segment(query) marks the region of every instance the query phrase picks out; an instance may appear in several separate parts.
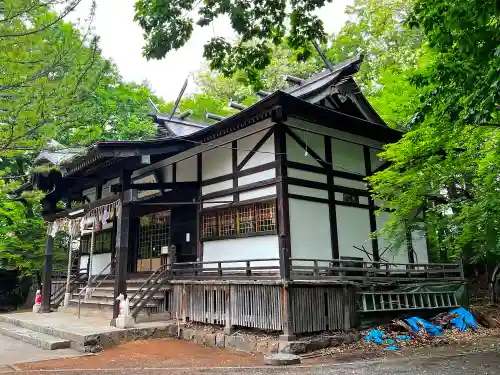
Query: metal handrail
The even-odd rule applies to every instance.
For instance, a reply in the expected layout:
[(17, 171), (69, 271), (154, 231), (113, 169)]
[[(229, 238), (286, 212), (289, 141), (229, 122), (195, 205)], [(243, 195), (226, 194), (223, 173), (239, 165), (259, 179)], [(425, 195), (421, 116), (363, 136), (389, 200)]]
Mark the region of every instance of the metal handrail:
[(168, 271), (168, 265), (163, 265), (167, 267), (163, 267), (163, 266), (158, 269), (159, 271), (161, 268), (161, 272), (157, 275), (157, 279), (154, 285), (150, 285), (148, 289), (147, 288), (142, 296), (141, 300), (137, 300), (131, 307), (132, 313), (132, 318), (136, 318), (138, 314), (142, 309), (149, 301), (157, 290), (158, 290), (161, 285), (158, 281), (162, 279), (164, 274)]
[[(51, 294), (51, 303), (58, 304), (57, 300), (64, 296), (66, 292), (66, 284), (62, 284), (54, 293)], [(71, 284), (75, 283), (76, 282), (81, 282), (83, 278), (84, 279), (87, 274), (86, 272), (79, 272), (71, 277)]]
[[(150, 276), (139, 288), (129, 300), (129, 301), (133, 301), (133, 300), (151, 280), (154, 277), (161, 271), (162, 271), (168, 267), (169, 265), (170, 264), (165, 264), (153, 272)], [(132, 304), (131, 309), (135, 308), (137, 304), (137, 303), (132, 302)]]
[[(114, 260), (111, 260), (106, 267), (101, 270), (98, 275), (96, 275), (91, 281), (90, 279), (89, 285), (85, 286), (78, 294), (78, 319), (80, 319), (81, 301), (81, 295), (82, 293), (87, 291), (87, 290), (90, 286), (90, 284), (94, 283), (98, 277), (102, 276), (103, 272), (107, 270), (112, 264)], [(112, 273), (110, 272), (101, 280), (100, 281), (95, 287), (91, 288), (91, 293), (95, 291)]]

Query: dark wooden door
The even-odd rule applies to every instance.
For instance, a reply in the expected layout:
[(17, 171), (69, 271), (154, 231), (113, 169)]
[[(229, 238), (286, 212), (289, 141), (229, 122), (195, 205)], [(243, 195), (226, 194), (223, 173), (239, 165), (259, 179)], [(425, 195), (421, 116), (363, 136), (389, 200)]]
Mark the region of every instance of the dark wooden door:
[(176, 245), (177, 262), (192, 262), (196, 261), (197, 220), (197, 210), (198, 208), (196, 204), (191, 205), (175, 206), (172, 207), (171, 222), (171, 244)]

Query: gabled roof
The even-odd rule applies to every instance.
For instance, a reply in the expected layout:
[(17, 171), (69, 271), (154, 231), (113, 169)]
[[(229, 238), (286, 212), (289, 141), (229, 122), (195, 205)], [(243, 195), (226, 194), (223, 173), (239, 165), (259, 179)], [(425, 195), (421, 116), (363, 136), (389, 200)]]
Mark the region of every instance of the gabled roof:
[(49, 140), (38, 156), (34, 159), (34, 165), (46, 164), (46, 163), (54, 165), (60, 165), (70, 160), (74, 157), (85, 152), (85, 148), (67, 148), (58, 142), (54, 140)]
[(189, 119), (181, 118), (177, 116), (172, 116), (155, 111), (148, 114), (153, 117), (153, 121), (157, 124), (159, 136), (160, 135), (167, 138), (171, 137), (184, 136), (194, 133), (210, 125), (210, 124), (200, 122)]

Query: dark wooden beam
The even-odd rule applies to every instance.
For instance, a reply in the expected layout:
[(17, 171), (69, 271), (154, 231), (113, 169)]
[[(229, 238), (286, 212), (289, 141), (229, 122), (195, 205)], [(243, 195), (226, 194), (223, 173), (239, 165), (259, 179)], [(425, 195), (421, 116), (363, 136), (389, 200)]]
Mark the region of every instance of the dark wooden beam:
[[(176, 189), (180, 189), (196, 187), (198, 183), (194, 182), (173, 182), (171, 183), (138, 183), (129, 185), (129, 189), (144, 190), (155, 190)], [(116, 184), (118, 185), (113, 185), (112, 190), (114, 192), (118, 192), (122, 190), (122, 184)]]
[[(277, 196), (275, 195), (267, 195), (269, 196), (264, 196), (252, 199), (246, 200), (242, 202), (230, 202), (221, 204), (216, 206), (204, 208), (202, 208), (202, 212), (204, 213), (208, 212), (217, 211), (228, 208), (245, 206), (248, 205), (256, 203), (265, 203), (274, 200), (276, 200)], [(196, 203), (201, 205), (200, 201)]]
[(288, 195), (289, 199), (295, 199), (313, 202), (320, 203), (324, 203), (329, 204), (329, 199), (314, 197), (301, 195), (297, 194), (293, 194), (289, 193)]
[(287, 180), (290, 185), (294, 185), (299, 186), (321, 190), (345, 193), (348, 194), (369, 197), (369, 192), (366, 190), (357, 189), (349, 187), (337, 185), (330, 186), (328, 183), (317, 182), (315, 181), (305, 180), (297, 178), (288, 177)]
[(264, 135), (255, 145), (252, 149), (238, 165), (236, 170), (240, 171), (263, 145), (272, 135), (275, 129), (271, 128)]
[[(333, 259), (339, 259), (339, 252), (338, 233), (336, 213), (335, 196), (335, 192), (330, 188), (328, 191), (328, 197), (329, 219), (330, 228), (331, 242), (332, 255)], [(325, 154), (326, 163), (332, 166), (332, 149), (331, 138), (328, 136), (324, 136)], [(334, 183), (334, 178), (332, 169), (330, 168), (327, 174), (327, 186), (333, 187)]]
[[(368, 196), (369, 204), (368, 202), (369, 208), (370, 230), (372, 233), (376, 232), (377, 228), (375, 210), (375, 206), (374, 201), (370, 193)], [(371, 161), (370, 154), (368, 145), (363, 147), (365, 167), (365, 171), (367, 176), (371, 174)], [(376, 236), (373, 236), (371, 242), (372, 240), (372, 246), (373, 260), (376, 262), (380, 261), (380, 258), (378, 246), (378, 240)]]
[(45, 313), (50, 313), (51, 286), (52, 273), (53, 261), (53, 252), (54, 238), (50, 234), (50, 227), (46, 238), (45, 252), (43, 273), (42, 284), (42, 302), (41, 311)]
[[(119, 313), (119, 302), (115, 299), (121, 294), (127, 297), (127, 289), (126, 285), (127, 277), (127, 270), (129, 247), (129, 235), (131, 228), (130, 222), (131, 224), (130, 206), (122, 205), (120, 212), (120, 216), (117, 218), (116, 255), (115, 273), (114, 292), (114, 297), (113, 320), (117, 318)], [(120, 198), (123, 203), (124, 201), (125, 192), (130, 189), (132, 171), (122, 170), (120, 178), (120, 184), (122, 189), (120, 193)]]
[[(196, 223), (197, 231), (196, 235), (197, 241), (197, 261), (203, 261), (203, 244), (201, 240), (202, 234), (202, 205), (200, 205), (197, 211), (196, 218)], [(197, 191), (198, 202), (202, 202), (202, 191), (201, 187), (203, 178), (202, 177), (203, 175), (202, 170), (203, 160), (202, 153), (198, 153), (196, 157), (197, 157), (197, 173), (198, 193)]]
[(112, 203), (119, 199), (119, 195), (113, 194), (109, 196), (86, 204), (81, 206), (66, 210), (55, 213), (44, 215), (44, 220), (51, 222), (61, 218), (68, 217), (70, 213), (79, 210), (83, 209), (84, 211), (80, 214), (74, 217), (84, 216), (86, 212), (87, 212), (97, 207), (108, 204)]
[[(154, 172), (155, 178), (158, 184), (163, 184), (165, 180), (164, 178), (164, 174), (162, 169), (156, 169)], [(162, 186), (161, 190), (160, 190), (162, 195), (166, 194), (165, 193), (165, 190)]]
[[(233, 140), (231, 144), (232, 150), (232, 170), (233, 176), (232, 181), (233, 185), (233, 189), (236, 189), (238, 186), (238, 178), (236, 173), (238, 169), (238, 151), (237, 147), (238, 145), (237, 140)], [(239, 200), (239, 192), (237, 192), (233, 194), (233, 200), (236, 202), (240, 201)]]
[(95, 185), (95, 199), (98, 200), (102, 198), (102, 188), (103, 184), (101, 183), (99, 183)]

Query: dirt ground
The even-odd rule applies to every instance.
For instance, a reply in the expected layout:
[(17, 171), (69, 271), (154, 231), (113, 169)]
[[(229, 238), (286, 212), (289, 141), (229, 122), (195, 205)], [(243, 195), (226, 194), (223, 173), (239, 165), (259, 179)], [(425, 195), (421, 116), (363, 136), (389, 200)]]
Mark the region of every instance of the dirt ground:
[(52, 360), (15, 365), (20, 369), (27, 370), (81, 369), (142, 368), (152, 368), (156, 367), (173, 368), (218, 367), (231, 367), (263, 365), (263, 355), (253, 355), (245, 353), (231, 352), (226, 350), (204, 347), (192, 342), (169, 339), (153, 339), (154, 340), (128, 342), (118, 346), (107, 349), (98, 354), (81, 357)]

